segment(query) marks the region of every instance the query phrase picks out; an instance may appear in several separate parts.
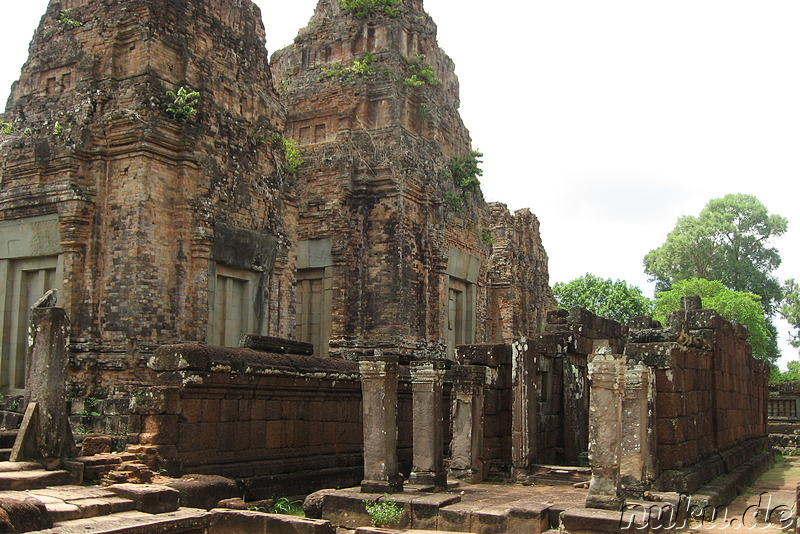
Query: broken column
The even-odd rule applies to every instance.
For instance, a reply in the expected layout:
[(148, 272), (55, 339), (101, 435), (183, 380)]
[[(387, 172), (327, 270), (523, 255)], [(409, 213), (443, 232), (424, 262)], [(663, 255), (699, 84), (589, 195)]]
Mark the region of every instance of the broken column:
[(625, 495), (641, 499), (655, 473), (654, 463), (655, 455), (654, 376), (649, 367), (639, 363), (626, 369), (624, 391), (622, 403), (622, 426), (625, 430), (621, 446), (621, 484)]
[(535, 352), (529, 350), (529, 346), (526, 338), (523, 337), (512, 344), (512, 455), (513, 475), (515, 479), (526, 476), (530, 467), (536, 460), (536, 439), (538, 431), (538, 415), (537, 362)]
[(624, 356), (611, 353), (610, 347), (606, 344), (595, 348), (595, 353), (589, 356), (590, 404), (589, 454), (592, 473), (586, 507), (621, 511), (624, 501), (620, 496), (620, 470), (622, 431), (622, 401), (625, 373), (625, 363)]
[(66, 375), (68, 359), (69, 322), (65, 309), (55, 307), (57, 292), (51, 289), (31, 309), (29, 352), (26, 361), (26, 409), (19, 433), (12, 450), (10, 460), (15, 461), (44, 461), (49, 464), (63, 458), (73, 456), (75, 452), (75, 442), (69, 425), (66, 394)]
[(411, 363), (411, 370), (413, 401), (413, 466), (409, 482), (422, 485), (433, 485), (436, 490), (446, 488), (447, 480), (443, 459), (443, 379), (447, 361), (423, 361)]
[(486, 378), (487, 368), (475, 365), (461, 365), (453, 367), (452, 417), (452, 427), (451, 456), (449, 474), (453, 477), (475, 483), (482, 481), (483, 477), (483, 463), (481, 458), (483, 446), (483, 430), (484, 388), (486, 384)]
[(396, 420), (398, 373), (398, 357), (383, 355), (376, 352), (375, 356), (366, 356), (359, 360), (359, 367), (362, 389), (363, 434), (364, 442), (364, 479), (361, 485), (361, 491), (367, 493), (395, 493), (403, 491), (403, 481), (399, 474), (397, 455), (397, 427)]

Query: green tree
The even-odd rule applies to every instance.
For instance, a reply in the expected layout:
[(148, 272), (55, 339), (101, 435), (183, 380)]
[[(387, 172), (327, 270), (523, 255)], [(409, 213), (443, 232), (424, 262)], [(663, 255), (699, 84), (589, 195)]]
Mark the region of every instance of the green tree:
[(698, 217), (686, 216), (680, 218), (662, 246), (649, 252), (644, 259), (645, 272), (655, 281), (660, 290), (669, 289), (676, 281), (697, 278), (720, 281), (731, 290), (753, 293), (762, 297), (761, 303), (768, 317), (773, 315), (781, 297), (781, 285), (772, 273), (782, 263), (779, 253), (770, 243), (771, 238), (779, 236), (786, 232), (787, 220), (780, 215), (770, 214), (765, 206), (753, 195), (731, 194), (722, 198), (710, 200)]
[(561, 307), (567, 309), (574, 307), (584, 308), (596, 314), (613, 319), (623, 324), (627, 324), (631, 317), (642, 315), (651, 315), (653, 304), (651, 300), (643, 296), (640, 288), (636, 286), (629, 286), (625, 281), (619, 280), (603, 279), (588, 273), (584, 276), (565, 283), (556, 283), (553, 287), (554, 295)]
[(794, 279), (790, 279), (785, 282), (783, 290), (784, 294), (783, 302), (780, 311), (781, 314), (791, 326), (795, 332), (791, 332), (789, 341), (792, 346), (800, 349), (800, 285)]
[(773, 363), (779, 356), (774, 336), (772, 336), (758, 295), (729, 289), (721, 282), (695, 278), (674, 282), (670, 290), (660, 292), (656, 297), (654, 314), (654, 318), (664, 323), (669, 314), (679, 310), (682, 297), (696, 295), (702, 298), (704, 308), (713, 309), (728, 320), (737, 322), (748, 327), (749, 339), (755, 356)]
[(800, 360), (789, 361), (787, 365), (788, 370), (783, 372), (773, 373), (772, 377), (772, 381), (800, 381)]

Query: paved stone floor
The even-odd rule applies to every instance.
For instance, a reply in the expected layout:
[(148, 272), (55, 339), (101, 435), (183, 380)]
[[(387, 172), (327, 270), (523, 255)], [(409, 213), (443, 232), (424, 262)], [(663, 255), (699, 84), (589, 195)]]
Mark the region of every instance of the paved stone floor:
[[(688, 532), (692, 533), (715, 532), (757, 532), (767, 534), (783, 532), (780, 523), (782, 517), (788, 518), (796, 513), (796, 489), (800, 479), (800, 457), (788, 457), (779, 462), (756, 481), (750, 490), (736, 499), (721, 512), (716, 521), (693, 522)], [(772, 513), (772, 522), (765, 522), (766, 510)]]

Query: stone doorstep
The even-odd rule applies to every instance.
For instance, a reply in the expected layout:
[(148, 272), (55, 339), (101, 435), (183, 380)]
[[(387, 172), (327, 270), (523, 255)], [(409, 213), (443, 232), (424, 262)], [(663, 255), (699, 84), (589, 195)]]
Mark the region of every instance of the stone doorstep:
[(354, 534), (477, 534), (475, 533), (466, 533), (462, 532), (431, 530), (415, 529), (401, 530), (403, 531), (373, 527), (360, 527), (354, 530)]
[[(634, 532), (647, 533), (652, 531), (633, 514), (607, 510), (580, 508), (571, 508), (561, 514), (561, 528), (570, 534), (587, 533), (612, 533), (616, 534), (627, 530)], [(629, 529), (622, 528), (628, 525), (632, 520), (633, 522)]]
[[(339, 527), (352, 528), (357, 528), (370, 523), (370, 519), (364, 506), (364, 500), (375, 501), (382, 498), (383, 494), (361, 493), (358, 488), (349, 488), (342, 490), (333, 490), (323, 496), (322, 518), (330, 521)], [(406, 513), (400, 527), (407, 528), (417, 526), (414, 521), (422, 525), (427, 529), (435, 529), (438, 513), (442, 507), (457, 503), (462, 499), (459, 495), (447, 493), (398, 493), (390, 496), (398, 503), (404, 506)]]

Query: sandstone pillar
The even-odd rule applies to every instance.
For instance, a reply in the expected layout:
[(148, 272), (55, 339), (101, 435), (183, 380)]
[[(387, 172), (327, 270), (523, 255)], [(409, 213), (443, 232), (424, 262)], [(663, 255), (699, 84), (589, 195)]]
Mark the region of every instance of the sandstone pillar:
[(483, 430), (484, 388), (486, 384), (486, 368), (481, 366), (464, 365), (453, 367), (452, 420), (452, 431), (450, 473), (453, 477), (475, 483), (483, 480), (483, 466), (481, 458), (483, 446)]
[(537, 451), (538, 417), (537, 364), (536, 354), (530, 350), (527, 341), (524, 337), (512, 344), (512, 454), (513, 476), (517, 478), (526, 476), (531, 465), (535, 463)]
[(624, 356), (612, 354), (607, 345), (589, 357), (590, 401), (589, 455), (592, 471), (592, 477), (586, 502), (586, 507), (620, 510), (625, 502), (620, 496), (620, 471), (622, 428), (622, 398), (624, 385), (625, 367)]
[(639, 364), (625, 370), (625, 384), (622, 405), (622, 428), (625, 428), (621, 445), (621, 483), (625, 494), (632, 497), (641, 498), (644, 491), (649, 490), (649, 484), (655, 472), (654, 465), (655, 458), (654, 375), (648, 366)]
[(413, 398), (413, 467), (409, 482), (424, 485), (432, 485), (437, 489), (444, 489), (447, 485), (447, 479), (443, 461), (443, 378), (446, 367), (446, 361), (427, 361), (423, 362), (412, 362), (411, 367)]
[(51, 290), (31, 308), (30, 344), (26, 366), (26, 397), (27, 405), (20, 431), (11, 453), (11, 461), (43, 460), (47, 463), (74, 455), (75, 444), (69, 425), (66, 394), (66, 374), (68, 361), (69, 321), (64, 309), (55, 307), (56, 291)]
[(397, 427), (396, 420), (398, 373), (398, 358), (394, 356), (377, 355), (362, 358), (359, 363), (362, 388), (363, 436), (364, 440), (364, 479), (361, 485), (362, 493), (391, 493), (402, 492), (403, 482), (398, 470), (397, 449)]

